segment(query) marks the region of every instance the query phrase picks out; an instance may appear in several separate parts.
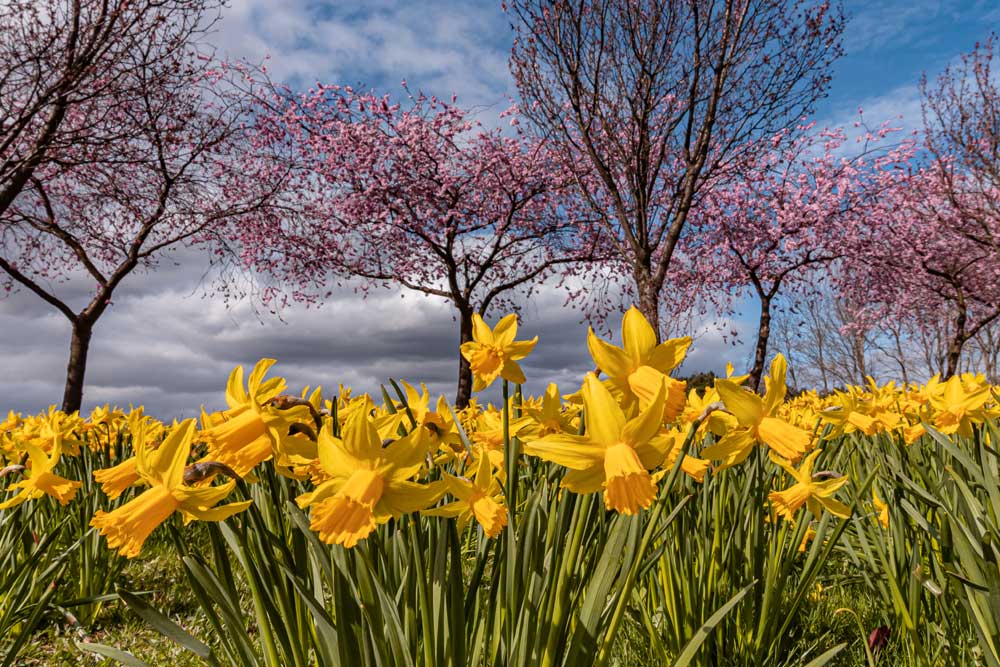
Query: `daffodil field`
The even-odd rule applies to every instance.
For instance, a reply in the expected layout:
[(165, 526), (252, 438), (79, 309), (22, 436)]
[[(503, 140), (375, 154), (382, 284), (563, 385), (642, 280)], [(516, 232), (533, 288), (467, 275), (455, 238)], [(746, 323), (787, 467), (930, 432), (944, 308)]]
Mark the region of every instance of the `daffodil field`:
[[(659, 343), (650, 324), (633, 308), (623, 317), (621, 348), (590, 332), (587, 342), (597, 372), (581, 372), (581, 384), (527, 396), (519, 363), (537, 343), (518, 339), (514, 315), (491, 327), (476, 315), (473, 341), (462, 346), (478, 391), (500, 382), (501, 406), (474, 401), (462, 410), (404, 381), (388, 381), (379, 397), (310, 387), (291, 394), (269, 359), (233, 371), (225, 387), (226, 410), (166, 424), (137, 409), (8, 416), (0, 431), (0, 667), (16, 665), (42, 631), (78, 636), (79, 664), (147, 664), (142, 646), (115, 646), (95, 640), (111, 608), (121, 608), (200, 664), (241, 666), (336, 665), (975, 665), (1000, 666), (1000, 389), (971, 374), (915, 385), (856, 386), (827, 396), (787, 394), (785, 358), (773, 358), (761, 396), (733, 374), (700, 391), (671, 376), (692, 342), (684, 337)], [(203, 621), (196, 633), (153, 605), (149, 592), (122, 587), (120, 573), (156, 543), (165, 544), (185, 575), (180, 585)]]

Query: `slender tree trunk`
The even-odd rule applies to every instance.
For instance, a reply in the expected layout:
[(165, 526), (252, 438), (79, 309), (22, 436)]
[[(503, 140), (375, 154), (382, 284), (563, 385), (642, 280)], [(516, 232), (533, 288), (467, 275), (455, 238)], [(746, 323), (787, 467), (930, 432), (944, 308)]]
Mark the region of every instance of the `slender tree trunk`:
[(1000, 357), (1000, 347), (991, 327), (987, 327), (981, 333), (977, 340), (982, 353), (985, 374), (988, 381), (994, 384), (998, 382), (997, 365), (998, 357)]
[(760, 298), (760, 317), (755, 352), (754, 363), (751, 370), (748, 386), (760, 389), (765, 364), (770, 333), (771, 321), (770, 307), (771, 303), (771, 298), (763, 294)]
[(957, 374), (963, 343), (962, 339), (957, 336), (952, 339), (949, 345), (947, 356), (947, 363), (945, 373), (942, 379), (946, 380)]
[(957, 373), (962, 350), (963, 346), (967, 339), (966, 335), (967, 313), (965, 306), (961, 305), (957, 314), (955, 322), (955, 332), (948, 346), (946, 361), (946, 367), (943, 379), (947, 380)]
[(93, 323), (82, 318), (78, 318), (73, 324), (70, 346), (70, 352), (62, 406), (63, 411), (68, 413), (80, 410), (82, 403), (82, 397), (88, 352), (93, 330)]
[(902, 347), (900, 331), (897, 328), (893, 327), (892, 332), (896, 349), (897, 361), (901, 371), (904, 387), (909, 385), (909, 380), (904, 351)]
[[(457, 408), (462, 409), (468, 406), (471, 395), (473, 382), (470, 364), (460, 352), (457, 392), (455, 402)], [(473, 340), (472, 308), (460, 308), (460, 344)]]
[(955, 334), (948, 344), (948, 351), (947, 364), (945, 367), (943, 381), (958, 373), (958, 363), (962, 356), (962, 348), (965, 344), (965, 318), (964, 315), (958, 318)]
[(659, 318), (659, 294), (661, 285), (656, 285), (653, 277), (649, 275), (649, 270), (644, 271), (635, 271), (634, 276), (639, 300), (638, 307), (640, 311), (649, 322), (656, 335), (657, 343), (662, 342)]
[(853, 336), (853, 350), (855, 358), (855, 362), (856, 371), (860, 384), (865, 384), (869, 375), (866, 356), (866, 332), (859, 332)]

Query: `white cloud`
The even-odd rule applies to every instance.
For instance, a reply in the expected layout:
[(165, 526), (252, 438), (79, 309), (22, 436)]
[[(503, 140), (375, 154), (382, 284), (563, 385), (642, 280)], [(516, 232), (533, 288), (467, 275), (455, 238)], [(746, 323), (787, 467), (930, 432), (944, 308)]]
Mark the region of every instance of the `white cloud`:
[(854, 53), (891, 44), (897, 46), (917, 41), (931, 23), (927, 18), (939, 15), (942, 9), (942, 3), (938, 0), (908, 0), (904, 2), (866, 2), (859, 9), (850, 8), (849, 13), (850, 22), (844, 36), (844, 47), (847, 53)]
[(472, 4), (445, 0), (416, 3), (371, 3), (353, 10), (330, 3), (308, 2), (304, 0), (237, 0), (225, 15), (214, 38), (223, 55), (258, 61), (270, 54), (268, 66), (273, 76), (299, 88), (320, 81), (326, 83), (359, 84), (398, 93), (401, 79), (428, 93), (444, 97), (457, 93), (462, 104), (499, 106), (513, 89), (506, 64), (510, 28), (498, 3), (485, 2)]

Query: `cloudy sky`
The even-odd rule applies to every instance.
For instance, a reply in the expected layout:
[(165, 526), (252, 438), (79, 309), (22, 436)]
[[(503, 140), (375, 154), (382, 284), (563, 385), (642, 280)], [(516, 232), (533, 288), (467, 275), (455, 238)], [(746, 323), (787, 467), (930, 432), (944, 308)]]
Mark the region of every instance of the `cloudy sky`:
[[(276, 370), (295, 388), (316, 383), (335, 391), (338, 382), (371, 392), (388, 377), (427, 382), (433, 391), (453, 395), (457, 366), (457, 332), (450, 307), (445, 302), (396, 291), (375, 292), (364, 302), (349, 289), (336, 293), (323, 308), (288, 308), (279, 318), (248, 303), (225, 304), (206, 293), (204, 258), (186, 251), (167, 258), (154, 273), (133, 276), (117, 294), (113, 306), (96, 326), (86, 378), (85, 407), (103, 403), (144, 404), (151, 413), (167, 417), (197, 414), (197, 407), (220, 408), (227, 374), (234, 367), (268, 355), (280, 360)], [(316, 81), (356, 84), (392, 91), (406, 78), (411, 87), (442, 96), (458, 95), (460, 103), (497, 113), (515, 93), (507, 67), (511, 30), (497, 0), (467, 0), (332, 2), (328, 0), (234, 0), (213, 39), (221, 54), (260, 60), (268, 55), (272, 76), (304, 86)], [(859, 106), (872, 123), (902, 115), (904, 127), (919, 125), (918, 77), (925, 71), (932, 76), (1000, 22), (1000, 9), (995, 1), (847, 0), (850, 20), (845, 37), (846, 56), (837, 64), (831, 94), (816, 110), (820, 124), (850, 125)], [(61, 400), (70, 329), (64, 317), (28, 293), (17, 293), (0, 301), (0, 410), (37, 411)], [(539, 346), (525, 365), (532, 393), (554, 380), (569, 390), (589, 365), (580, 313), (562, 308), (563, 296), (545, 289), (523, 308), (523, 336), (540, 336)], [(745, 367), (747, 351), (727, 344), (716, 330), (704, 327), (682, 371), (721, 370), (727, 359)], [(745, 329), (749, 323), (739, 317), (725, 328)]]

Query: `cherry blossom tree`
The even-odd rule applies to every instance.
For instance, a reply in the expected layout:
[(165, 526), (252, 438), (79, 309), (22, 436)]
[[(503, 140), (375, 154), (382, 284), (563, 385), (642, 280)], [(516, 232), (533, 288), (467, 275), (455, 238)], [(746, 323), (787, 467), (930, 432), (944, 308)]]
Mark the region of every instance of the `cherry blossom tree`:
[[(327, 295), (330, 281), (347, 277), (360, 278), (362, 293), (378, 285), (392, 284), (450, 301), (457, 311), (461, 343), (472, 339), (472, 315), (494, 308), (517, 309), (514, 293), (528, 293), (565, 266), (591, 258), (600, 240), (563, 205), (560, 192), (566, 183), (544, 142), (483, 128), (452, 100), (448, 102), (420, 94), (408, 94), (406, 104), (394, 102), (389, 96), (322, 84), (298, 96), (276, 88), (274, 97), (262, 100), (258, 120), (259, 142), (282, 147), (300, 171), (300, 214), (263, 228), (243, 227), (241, 236), (244, 258), (256, 270), (292, 287), (294, 299), (317, 300)], [(467, 361), (459, 355), (458, 406), (466, 405), (471, 391), (471, 373)], [(509, 119), (516, 128), (516, 114)]]
[[(88, 31), (121, 31), (123, 16), (147, 31), (142, 40), (136, 34), (104, 51), (109, 58), (95, 58), (87, 67), (107, 68), (104, 74), (92, 72), (79, 78), (53, 103), (57, 107), (25, 122), (29, 125), (62, 114), (58, 128), (9, 143), (4, 150), (6, 189), (24, 182), (0, 213), (0, 273), (4, 290), (29, 290), (64, 315), (73, 326), (62, 409), (72, 411), (81, 407), (88, 351), (96, 322), (110, 308), (115, 292), (132, 272), (151, 269), (163, 253), (182, 244), (223, 240), (222, 228), (234, 221), (272, 216), (279, 212), (277, 194), (285, 181), (281, 163), (252, 146), (246, 122), (246, 96), (224, 82), (224, 72), (212, 69), (209, 58), (196, 53), (197, 30), (205, 3), (162, 2), (115, 3), (117, 13), (104, 26), (82, 22)], [(46, 55), (46, 66), (73, 58), (74, 45), (52, 35), (49, 47), (66, 49), (66, 53)], [(4, 11), (20, 11), (23, 22), (39, 20), (36, 6), (16, 2)], [(71, 3), (73, 10), (90, 16), (101, 3)], [(27, 80), (17, 93), (29, 100), (35, 83)], [(35, 31), (27, 26), (16, 38), (33, 38)], [(151, 15), (133, 18), (131, 14), (140, 5)], [(17, 63), (2, 65), (16, 70)]]
[[(845, 289), (864, 296), (868, 305), (865, 309), (869, 321), (890, 317), (937, 331), (946, 330), (949, 334), (944, 372), (945, 379), (958, 372), (964, 345), (1000, 318), (1000, 250), (969, 233), (971, 223), (964, 207), (953, 206), (948, 177), (941, 174), (939, 164), (933, 162), (915, 171), (906, 187), (895, 190), (880, 203), (881, 224), (872, 226), (859, 261), (854, 262)], [(969, 202), (972, 193), (967, 193), (962, 199)], [(988, 204), (972, 204), (978, 209)]]
[(949, 209), (941, 214), (950, 220), (954, 230), (978, 244), (1000, 249), (1000, 79), (994, 66), (1000, 53), (997, 36), (993, 33), (983, 42), (977, 43), (972, 51), (963, 55), (957, 63), (948, 67), (932, 83), (923, 75), (920, 84), (926, 146), (935, 166), (931, 174), (940, 180), (936, 187), (941, 203)]
[(562, 170), (574, 178), (576, 200), (598, 221), (616, 252), (611, 274), (623, 280), (642, 311), (660, 334), (659, 315), (675, 253), (690, 215), (704, 194), (717, 184), (722, 174), (759, 147), (758, 141), (799, 123), (827, 88), (831, 62), (841, 54), (840, 37), (845, 22), (840, 6), (825, 2), (770, 0), (511, 0), (508, 5), (516, 34), (510, 65), (522, 99), (521, 109), (539, 134), (551, 139)]
[(91, 149), (74, 159), (83, 159), (119, 142), (123, 136), (119, 122), (122, 105), (138, 103), (145, 88), (172, 77), (180, 53), (212, 27), (223, 0), (9, 0), (0, 4), (0, 214), (7, 210), (38, 168), (49, 163), (67, 164), (66, 150)]
[(742, 163), (738, 177), (729, 179), (726, 185), (712, 190), (692, 219), (691, 232), (682, 238), (681, 249), (686, 255), (698, 257), (679, 288), (683, 291), (700, 291), (721, 306), (731, 305), (739, 298), (751, 294), (759, 304), (759, 320), (749, 383), (756, 387), (761, 380), (768, 351), (773, 312), (781, 298), (806, 297), (820, 283), (831, 280), (832, 266), (856, 258), (877, 199), (908, 183), (908, 163), (915, 151), (912, 139), (889, 149), (878, 149), (887, 136), (897, 131), (885, 124), (879, 130), (863, 134), (859, 152), (850, 157), (846, 133), (840, 129), (817, 130), (812, 123), (774, 135), (766, 152), (759, 152)]

